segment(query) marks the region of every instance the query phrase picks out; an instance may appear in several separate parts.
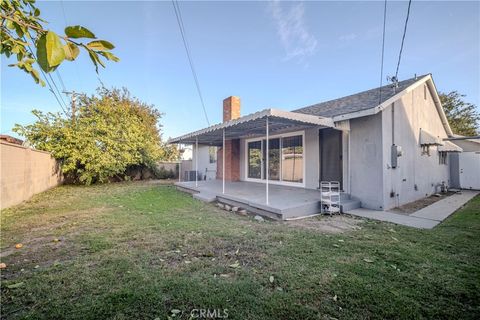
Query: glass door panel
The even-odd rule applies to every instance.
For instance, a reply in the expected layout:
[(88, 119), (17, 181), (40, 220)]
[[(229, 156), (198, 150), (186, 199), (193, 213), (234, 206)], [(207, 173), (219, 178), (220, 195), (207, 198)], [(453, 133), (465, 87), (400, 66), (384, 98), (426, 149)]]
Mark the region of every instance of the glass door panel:
[(255, 141), (253, 142), (249, 142), (248, 145), (248, 177), (251, 178), (261, 179), (262, 177), (262, 145), (261, 141)]
[(281, 139), (278, 138), (274, 139), (270, 139), (269, 144), (269, 179), (272, 180), (280, 180), (280, 140)]
[(284, 137), (282, 140), (282, 180), (290, 182), (303, 182), (303, 147), (302, 136), (293, 136), (289, 137)]

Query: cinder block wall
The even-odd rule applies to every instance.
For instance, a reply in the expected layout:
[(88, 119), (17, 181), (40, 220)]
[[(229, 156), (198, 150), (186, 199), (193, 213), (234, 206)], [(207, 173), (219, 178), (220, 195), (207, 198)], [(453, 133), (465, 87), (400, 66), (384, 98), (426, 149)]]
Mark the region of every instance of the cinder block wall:
[(1, 188), (0, 203), (0, 208), (3, 209), (20, 203), (31, 198), (35, 194), (39, 193), (61, 184), (63, 177), (60, 171), (60, 168), (56, 160), (47, 152), (35, 150), (18, 145), (1, 141), (0, 144), (1, 162), (0, 181)]

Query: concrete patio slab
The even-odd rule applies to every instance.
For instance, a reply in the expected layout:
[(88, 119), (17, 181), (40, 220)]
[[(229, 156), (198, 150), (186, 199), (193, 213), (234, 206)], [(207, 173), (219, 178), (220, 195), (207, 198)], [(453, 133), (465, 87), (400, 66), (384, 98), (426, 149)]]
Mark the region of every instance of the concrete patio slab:
[(356, 216), (398, 224), (421, 229), (431, 229), (441, 222), (429, 219), (410, 216), (406, 215), (398, 214), (386, 211), (378, 211), (369, 209), (361, 208), (351, 210), (345, 213)]
[[(225, 193), (222, 192), (222, 180), (207, 180), (209, 181), (188, 182), (176, 182), (175, 184), (180, 190), (192, 193), (194, 198), (207, 202), (211, 202), (217, 200), (235, 206), (241, 207), (261, 215), (272, 216), (267, 213), (272, 213), (276, 219), (288, 219), (300, 217), (304, 217), (321, 212), (320, 197), (320, 191), (290, 186), (278, 185), (273, 184), (269, 186), (269, 205), (266, 204), (266, 186), (262, 183), (247, 182), (243, 181), (225, 183)], [(341, 205), (347, 208), (358, 208), (360, 205), (360, 201), (350, 198), (349, 194), (341, 193)]]
[(415, 212), (409, 216), (414, 217), (429, 219), (441, 222), (457, 210), (474, 197), (480, 193), (479, 191), (467, 190), (462, 190), (461, 192), (452, 195), (444, 199), (438, 201), (426, 207)]

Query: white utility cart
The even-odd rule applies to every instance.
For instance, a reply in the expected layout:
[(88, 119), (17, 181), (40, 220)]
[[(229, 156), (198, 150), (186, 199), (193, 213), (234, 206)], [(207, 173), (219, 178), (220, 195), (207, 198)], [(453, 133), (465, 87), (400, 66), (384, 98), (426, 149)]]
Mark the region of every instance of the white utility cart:
[(336, 213), (340, 213), (340, 182), (336, 181), (321, 181), (320, 185), (321, 199), (321, 212), (331, 214)]

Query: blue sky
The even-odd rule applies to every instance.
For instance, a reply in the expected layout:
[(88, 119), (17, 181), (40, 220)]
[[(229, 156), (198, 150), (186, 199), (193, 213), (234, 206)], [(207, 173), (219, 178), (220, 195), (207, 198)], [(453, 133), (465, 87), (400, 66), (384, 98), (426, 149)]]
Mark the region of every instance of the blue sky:
[[(383, 16), (383, 1), (357, 2), (179, 2), (195, 66), (211, 123), (220, 123), (222, 99), (233, 94), (242, 98), (242, 115), (270, 107), (289, 110), (379, 86), (381, 42)], [(206, 123), (190, 70), (171, 2), (77, 1), (63, 0), (66, 22), (62, 12), (62, 3), (58, 1), (38, 2), (39, 7), (52, 30), (63, 30), (66, 24), (87, 26), (100, 38), (107, 39), (116, 45), (114, 53), (122, 59), (119, 63), (110, 63), (100, 71), (99, 79), (107, 86), (126, 87), (141, 100), (153, 104), (166, 115), (161, 119), (165, 138), (205, 127)], [(480, 2), (439, 1), (431, 2), (413, 0), (399, 75), (400, 80), (431, 72), (439, 91), (457, 90), (467, 95), (466, 100), (480, 106)], [(1, 133), (10, 135), (14, 123), (27, 124), (35, 120), (29, 111), (34, 108), (46, 111), (60, 111), (59, 107), (49, 90), (38, 86), (23, 72), (7, 67), (9, 61), (1, 57)], [(387, 16), (384, 75), (394, 75), (407, 7), (407, 1), (389, 1)], [(76, 63), (66, 63), (58, 68), (67, 90), (92, 93), (100, 82), (87, 56), (83, 52)], [(59, 83), (57, 74), (52, 77)]]

